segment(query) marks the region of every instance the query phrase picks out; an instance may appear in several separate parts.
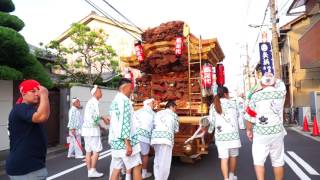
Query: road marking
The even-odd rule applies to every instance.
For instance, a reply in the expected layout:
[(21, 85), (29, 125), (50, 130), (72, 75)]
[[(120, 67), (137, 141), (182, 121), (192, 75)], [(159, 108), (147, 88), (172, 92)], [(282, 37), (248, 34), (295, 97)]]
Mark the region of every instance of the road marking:
[(319, 173), (306, 162), (294, 152), (292, 151), (287, 151), (288, 154), (292, 156), (291, 157), (295, 159), (308, 173), (312, 175), (320, 175)]
[(284, 157), (285, 161), (291, 168), (300, 179), (305, 180), (310, 180), (312, 179), (308, 177), (298, 166), (298, 165), (285, 154)]
[(106, 150), (108, 151), (105, 151), (99, 154), (99, 156), (101, 156), (110, 152), (112, 151), (110, 150)]
[[(71, 168), (68, 169), (56, 174), (51, 176), (46, 179), (47, 180), (51, 180), (62, 176), (66, 174), (81, 168), (87, 165), (85, 164), (87, 163), (83, 163), (81, 164), (80, 164)], [(111, 150), (107, 150), (109, 151), (102, 152), (99, 157), (99, 160), (109, 156), (111, 155)]]

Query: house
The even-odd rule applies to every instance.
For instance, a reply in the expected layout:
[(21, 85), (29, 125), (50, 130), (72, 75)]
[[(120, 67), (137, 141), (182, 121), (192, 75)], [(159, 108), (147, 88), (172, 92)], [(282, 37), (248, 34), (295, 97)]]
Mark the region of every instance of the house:
[[(115, 21), (110, 19), (103, 16), (98, 15), (96, 12), (92, 11), (91, 13), (78, 22), (86, 25), (92, 29), (103, 29), (107, 33), (108, 37), (106, 43), (111, 46), (116, 52), (120, 71), (122, 72), (127, 65), (121, 62), (119, 58), (130, 56), (135, 53), (134, 48), (134, 43), (136, 40), (132, 35), (139, 38), (141, 37), (140, 30), (135, 27), (128, 24), (123, 23), (122, 22), (120, 26), (119, 23), (115, 23)], [(60, 42), (64, 47), (69, 47), (73, 44), (70, 38), (70, 32), (71, 28), (67, 30), (54, 40)], [(110, 68), (103, 68), (103, 79), (106, 80), (110, 79), (110, 76), (114, 76)], [(64, 74), (64, 71), (60, 69), (56, 69), (53, 73), (60, 74)], [(73, 58), (71, 57), (67, 57), (68, 63), (73, 63)], [(94, 68), (93, 71), (94, 73)]]
[[(282, 69), (282, 77), (286, 84), (288, 92), (288, 97), (286, 103), (287, 107), (312, 107), (314, 103), (310, 94), (314, 94), (316, 92), (320, 92), (320, 14), (320, 2), (317, 0), (294, 0), (287, 11), (287, 15), (298, 15), (298, 17), (280, 28), (280, 40), (279, 42), (281, 55)], [(312, 113), (314, 115), (318, 112), (319, 108), (315, 108)]]

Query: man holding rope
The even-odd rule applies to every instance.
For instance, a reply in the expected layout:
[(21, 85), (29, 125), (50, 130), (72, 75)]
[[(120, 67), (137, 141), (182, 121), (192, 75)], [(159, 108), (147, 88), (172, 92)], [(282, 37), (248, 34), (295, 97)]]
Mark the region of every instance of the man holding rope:
[(81, 139), (81, 135), (80, 133), (82, 124), (81, 123), (81, 118), (82, 120), (81, 114), (79, 110), (81, 106), (80, 104), (80, 100), (77, 98), (73, 98), (72, 101), (72, 106), (69, 111), (69, 123), (68, 121), (69, 136), (70, 140), (69, 145), (68, 158), (75, 157), (76, 159), (80, 159), (84, 158), (82, 150)]

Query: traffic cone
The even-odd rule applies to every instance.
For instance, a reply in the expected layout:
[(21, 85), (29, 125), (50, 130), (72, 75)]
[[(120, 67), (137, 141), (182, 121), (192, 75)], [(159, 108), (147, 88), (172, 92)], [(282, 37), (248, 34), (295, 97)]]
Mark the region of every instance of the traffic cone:
[(307, 132), (311, 132), (310, 131), (308, 124), (307, 118), (305, 115), (303, 125), (303, 131)]
[(312, 136), (319, 136), (319, 130), (317, 120), (315, 116), (314, 118), (313, 129)]

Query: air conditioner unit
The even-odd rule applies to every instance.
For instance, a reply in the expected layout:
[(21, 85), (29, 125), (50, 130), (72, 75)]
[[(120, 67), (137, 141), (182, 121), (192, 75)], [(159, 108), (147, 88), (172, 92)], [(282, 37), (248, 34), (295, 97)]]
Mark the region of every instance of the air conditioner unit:
[(298, 107), (298, 119), (297, 119), (300, 126), (303, 126), (304, 117), (306, 117), (308, 121), (308, 125), (309, 124), (312, 122), (311, 115), (311, 108), (309, 107)]

